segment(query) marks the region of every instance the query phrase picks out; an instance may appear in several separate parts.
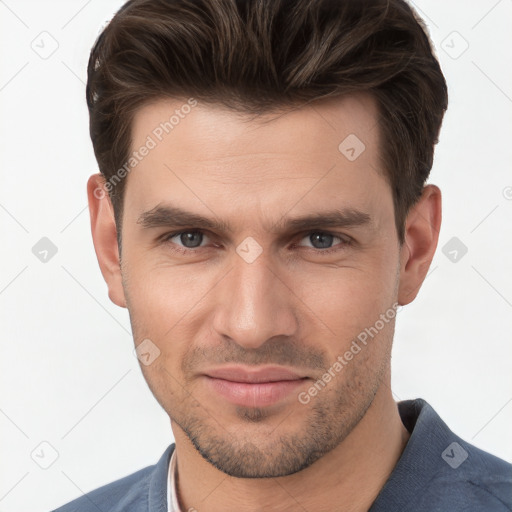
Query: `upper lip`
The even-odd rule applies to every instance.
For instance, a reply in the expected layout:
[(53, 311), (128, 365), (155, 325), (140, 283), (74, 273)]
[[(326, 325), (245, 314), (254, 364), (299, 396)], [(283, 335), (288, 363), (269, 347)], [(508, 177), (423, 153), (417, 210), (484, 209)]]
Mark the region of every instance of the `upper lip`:
[(210, 370), (205, 373), (207, 376), (220, 379), (236, 382), (256, 383), (269, 382), (286, 381), (303, 379), (304, 377), (287, 368), (276, 366), (270, 366), (253, 368), (237, 366), (229, 366)]

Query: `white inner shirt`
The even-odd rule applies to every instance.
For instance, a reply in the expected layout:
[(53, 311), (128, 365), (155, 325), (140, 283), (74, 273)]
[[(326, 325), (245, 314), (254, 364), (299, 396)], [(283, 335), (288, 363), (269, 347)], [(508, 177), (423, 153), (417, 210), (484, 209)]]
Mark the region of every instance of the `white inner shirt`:
[(169, 468), (167, 482), (168, 482), (167, 489), (167, 506), (168, 512), (182, 512), (179, 505), (177, 492), (176, 485), (176, 447), (172, 454), (169, 464)]

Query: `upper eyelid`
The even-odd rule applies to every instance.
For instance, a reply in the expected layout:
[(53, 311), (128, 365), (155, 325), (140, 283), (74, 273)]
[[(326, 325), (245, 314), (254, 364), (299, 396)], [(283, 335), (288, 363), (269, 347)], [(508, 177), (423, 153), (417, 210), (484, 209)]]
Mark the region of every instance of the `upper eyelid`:
[[(325, 252), (331, 250), (338, 245), (347, 245), (351, 243), (353, 239), (346, 235), (339, 233), (334, 233), (330, 231), (326, 230), (316, 230), (312, 230), (304, 232), (298, 234), (297, 237), (298, 239), (300, 237), (299, 241), (305, 237), (311, 234), (315, 233), (319, 233), (326, 234), (332, 236), (341, 240), (340, 244), (334, 244), (334, 247), (326, 248), (325, 250), (319, 249), (312, 247), (307, 247), (316, 251)], [(294, 242), (294, 246), (296, 245)]]
[(210, 236), (213, 235), (207, 230), (196, 228), (192, 228), (188, 229), (182, 229), (178, 231), (174, 232), (167, 232), (158, 237), (164, 240), (168, 240), (174, 237), (184, 233), (195, 233), (197, 232), (202, 234), (206, 234)]

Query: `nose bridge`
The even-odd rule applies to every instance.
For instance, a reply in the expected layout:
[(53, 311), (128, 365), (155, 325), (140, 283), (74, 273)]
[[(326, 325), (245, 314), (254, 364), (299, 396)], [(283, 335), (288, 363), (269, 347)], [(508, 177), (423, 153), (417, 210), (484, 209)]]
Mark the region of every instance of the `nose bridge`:
[[(214, 326), (219, 335), (227, 336), (237, 343), (247, 348), (256, 348), (275, 336), (289, 336), (293, 334), (297, 326), (293, 308), (293, 299), (289, 290), (277, 276), (277, 270), (272, 269), (272, 260), (265, 254), (261, 253), (254, 259), (245, 257), (253, 248), (240, 244), (237, 250), (238, 254), (233, 254), (233, 269), (222, 282), (221, 295), (217, 308)], [(248, 248), (249, 252), (242, 252)]]

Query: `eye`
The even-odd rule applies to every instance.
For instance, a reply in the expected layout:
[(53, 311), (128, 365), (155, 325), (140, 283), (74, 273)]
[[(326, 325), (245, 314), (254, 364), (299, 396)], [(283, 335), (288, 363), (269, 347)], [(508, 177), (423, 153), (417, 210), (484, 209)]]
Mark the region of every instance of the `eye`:
[[(319, 252), (323, 252), (327, 253), (332, 251), (330, 250), (338, 250), (338, 245), (340, 249), (349, 244), (351, 242), (349, 240), (336, 235), (331, 233), (320, 231), (314, 231), (306, 234), (302, 240), (307, 240), (311, 245), (307, 246), (317, 250)], [(340, 243), (333, 246), (332, 243), (337, 239)], [(302, 244), (297, 244), (300, 246)]]
[(206, 236), (204, 233), (198, 230), (190, 230), (176, 233), (172, 233), (165, 236), (161, 241), (171, 243), (175, 245), (182, 250), (192, 250), (200, 248), (203, 241)]

